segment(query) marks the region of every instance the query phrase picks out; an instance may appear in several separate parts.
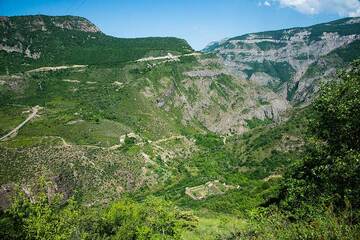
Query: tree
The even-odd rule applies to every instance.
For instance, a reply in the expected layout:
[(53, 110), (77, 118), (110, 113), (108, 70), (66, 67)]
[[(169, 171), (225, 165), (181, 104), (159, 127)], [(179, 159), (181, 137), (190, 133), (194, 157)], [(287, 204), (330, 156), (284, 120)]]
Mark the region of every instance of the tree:
[(330, 83), (323, 87), (318, 97), (313, 104), (314, 113), (315, 113), (310, 125), (310, 136), (307, 142), (304, 158), (289, 172), (283, 183), (281, 197), (284, 201), (282, 202), (283, 206), (292, 209), (296, 209), (308, 203), (314, 204), (320, 201), (334, 205), (339, 211), (350, 204), (353, 209), (360, 209), (360, 203), (360, 103), (360, 61), (355, 61), (348, 70), (341, 72), (341, 81)]
[(349, 69), (340, 73), (340, 77), (343, 81), (330, 83), (324, 86), (319, 96), (314, 104), (314, 108), (317, 113), (311, 128), (313, 134), (318, 138), (328, 143), (332, 150), (332, 154), (336, 154), (339, 150), (360, 150), (360, 89), (360, 60), (353, 63)]

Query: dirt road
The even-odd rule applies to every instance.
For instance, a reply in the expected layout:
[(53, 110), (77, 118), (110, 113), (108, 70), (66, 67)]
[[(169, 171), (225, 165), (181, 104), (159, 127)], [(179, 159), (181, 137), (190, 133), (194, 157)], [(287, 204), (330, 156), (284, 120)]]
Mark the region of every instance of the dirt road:
[(38, 111), (42, 108), (38, 106), (34, 106), (36, 107), (32, 107), (31, 111), (32, 111), (26, 119), (11, 131), (7, 134), (0, 138), (0, 141), (4, 141), (8, 138), (14, 134), (28, 122), (36, 116), (37, 116)]

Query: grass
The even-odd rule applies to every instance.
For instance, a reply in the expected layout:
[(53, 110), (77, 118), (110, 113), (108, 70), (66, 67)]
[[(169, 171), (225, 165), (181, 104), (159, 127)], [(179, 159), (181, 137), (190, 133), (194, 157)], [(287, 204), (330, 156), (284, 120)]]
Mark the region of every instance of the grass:
[(6, 134), (13, 129), (23, 121), (25, 120), (28, 114), (27, 113), (23, 113), (23, 111), (28, 110), (26, 107), (12, 106), (9, 106), (1, 108), (0, 113), (0, 120), (1, 118), (0, 127), (0, 136), (2, 136)]
[(206, 211), (200, 211), (195, 213), (198, 217), (198, 222), (195, 230), (183, 232), (182, 239), (187, 240), (199, 240), (204, 239), (209, 240), (223, 238), (230, 235), (234, 232), (242, 231), (247, 228), (248, 223), (244, 220), (236, 217), (236, 216), (224, 214), (214, 213)]

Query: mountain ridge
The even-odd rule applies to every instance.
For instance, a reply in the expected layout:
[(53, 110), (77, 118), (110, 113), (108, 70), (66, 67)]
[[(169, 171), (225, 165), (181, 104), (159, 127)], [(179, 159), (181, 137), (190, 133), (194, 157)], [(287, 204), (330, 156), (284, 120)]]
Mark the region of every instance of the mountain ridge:
[[(360, 18), (345, 18), (326, 23), (318, 24), (306, 27), (293, 28), (255, 33), (246, 34), (239, 36), (230, 38), (221, 44), (215, 43), (202, 50), (205, 52), (214, 53), (219, 56), (230, 71), (246, 79), (261, 85), (266, 86), (293, 104), (306, 103), (310, 101), (318, 90), (321, 83), (327, 79), (336, 78), (335, 73), (335, 69), (343, 67), (347, 64), (356, 59), (356, 54), (350, 54), (352, 48), (355, 53), (358, 48), (360, 37)], [(325, 74), (323, 74), (321, 69), (325, 70)], [(351, 50), (346, 52), (347, 47)]]
[(222, 39), (218, 41), (215, 40), (209, 43), (207, 47), (206, 45), (201, 51), (206, 52), (208, 52), (207, 48), (210, 46), (211, 48), (211, 44), (223, 44), (227, 42), (227, 41), (241, 39), (241, 38), (245, 38), (250, 35), (257, 34), (266, 34), (273, 33), (281, 31), (296, 30), (308, 29), (314, 27), (321, 26), (325, 24), (343, 23), (347, 21), (355, 20), (354, 24), (360, 22), (360, 17), (345, 17), (347, 18), (342, 18), (328, 22), (325, 22), (307, 26), (301, 27), (291, 27), (282, 29), (264, 30), (266, 31), (254, 32), (247, 33), (240, 35), (231, 37), (227, 37)]

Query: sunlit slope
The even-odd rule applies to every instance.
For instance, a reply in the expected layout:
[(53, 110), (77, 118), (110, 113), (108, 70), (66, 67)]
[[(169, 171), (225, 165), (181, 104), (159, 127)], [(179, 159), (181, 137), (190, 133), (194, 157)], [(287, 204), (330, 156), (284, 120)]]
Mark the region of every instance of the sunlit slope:
[(119, 64), (138, 59), (147, 55), (154, 55), (167, 54), (167, 52), (180, 53), (186, 53), (194, 51), (185, 40), (169, 37), (161, 38), (157, 37), (149, 38), (138, 38), (134, 39), (118, 38), (106, 35), (100, 31), (97, 27), (87, 20), (83, 18), (70, 16), (56, 17), (40, 15), (34, 16), (6, 17), (0, 18), (0, 56), (1, 62), (0, 73), (12, 73), (30, 69), (35, 67), (44, 66), (76, 64)]

